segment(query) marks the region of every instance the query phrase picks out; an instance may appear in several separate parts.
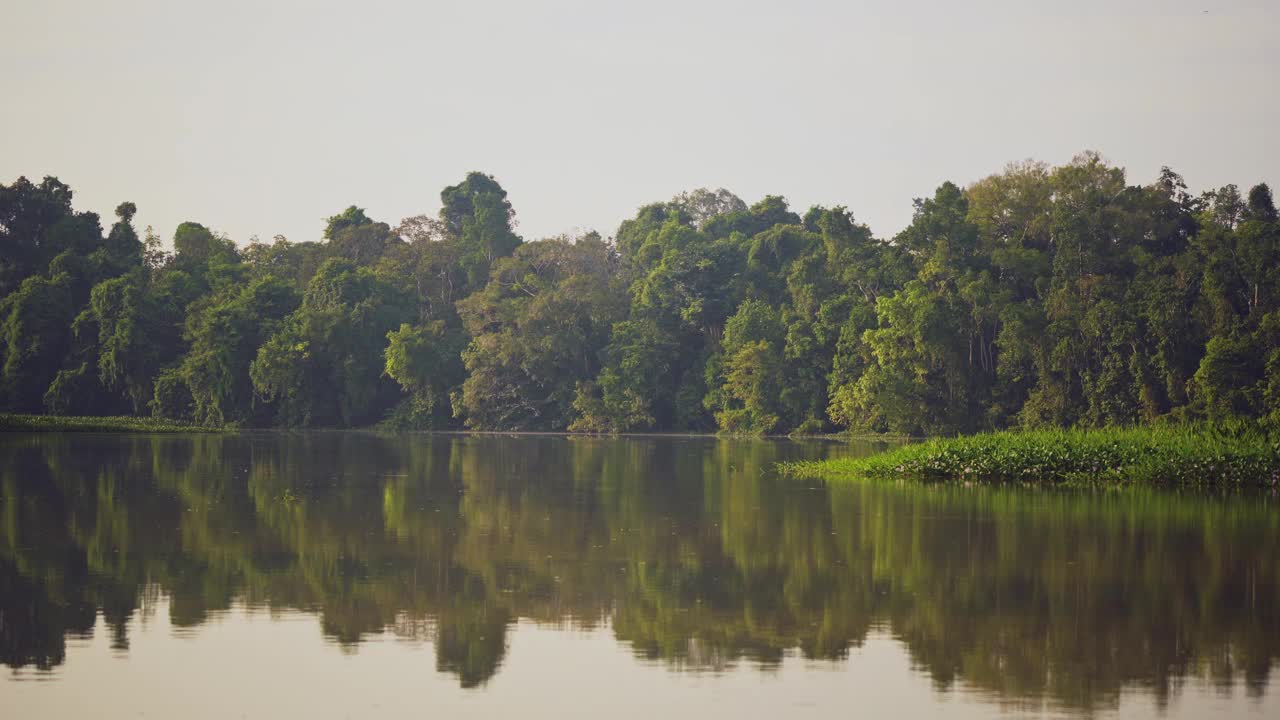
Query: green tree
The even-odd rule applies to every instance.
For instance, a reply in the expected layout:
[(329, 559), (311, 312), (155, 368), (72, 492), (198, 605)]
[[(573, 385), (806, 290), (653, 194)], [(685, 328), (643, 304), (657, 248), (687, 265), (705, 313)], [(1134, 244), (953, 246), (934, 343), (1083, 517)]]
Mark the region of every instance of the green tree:
[(257, 424), (269, 420), (269, 409), (260, 407), (254, 393), (249, 371), (259, 347), (277, 332), (286, 317), (296, 310), (302, 299), (294, 287), (272, 276), (266, 276), (203, 303), (188, 314), (185, 337), (191, 349), (182, 359), (177, 378), (165, 379), (170, 386), (162, 389), (157, 383), (154, 394), (160, 407), (183, 407), (181, 400), (165, 400), (178, 390), (171, 385), (179, 379), (191, 398), (195, 421), (216, 425), (231, 423)]
[(837, 390), (834, 401), (839, 407), (833, 414), (862, 428), (911, 433), (974, 428), (982, 420), (981, 399), (993, 380), (996, 362), (992, 348), (996, 334), (991, 274), (978, 245), (979, 229), (968, 220), (968, 202), (956, 185), (944, 182), (932, 198), (917, 202), (913, 223), (898, 236), (896, 244), (906, 249), (918, 269), (915, 277), (894, 295), (880, 295), (875, 303), (878, 326), (863, 333), (865, 368), (854, 384)]
[(366, 216), (363, 209), (350, 205), (343, 213), (328, 218), (324, 236), (334, 254), (346, 258), (359, 265), (371, 264), (384, 255), (391, 246), (401, 241), (386, 223), (376, 222)]
[(497, 259), (510, 255), (522, 241), (514, 231), (514, 211), (504, 190), (492, 176), (471, 171), (461, 183), (445, 188), (441, 194), (442, 206), (440, 216), (450, 234), (459, 244), (459, 264), (468, 288), (480, 290), (488, 278), (490, 268)]
[(142, 414), (154, 395), (154, 378), (163, 366), (175, 359), (178, 353), (180, 315), (167, 297), (150, 291), (140, 272), (102, 282), (92, 290), (89, 311), (98, 330), (98, 373), (103, 386), (108, 390), (122, 393), (128, 399), (134, 414)]
[(708, 364), (708, 385), (711, 389), (706, 398), (707, 407), (714, 412), (718, 426), (727, 432), (762, 434), (776, 431), (781, 419), (780, 395), (783, 389), (782, 352), (785, 331), (778, 313), (762, 300), (747, 300), (726, 324), (723, 353)]
[(45, 177), (38, 186), (23, 176), (8, 186), (0, 185), (0, 298), (16, 291), (25, 279), (44, 272), (48, 263), (56, 256), (68, 250), (80, 255), (88, 255), (101, 245), (102, 239), (97, 216), (91, 213), (75, 213), (71, 207), (72, 190), (54, 177)]
[(142, 267), (144, 263), (144, 246), (132, 224), (132, 219), (136, 212), (136, 206), (130, 202), (125, 202), (116, 207), (116, 214), (118, 221), (112, 228), (105, 241), (104, 248), (113, 266), (121, 273), (128, 272)]
[(42, 408), (44, 394), (71, 348), (71, 322), (75, 315), (71, 295), (71, 278), (63, 272), (51, 279), (36, 276), (25, 279), (17, 291), (0, 300), (0, 356), (3, 360), (3, 383), (0, 388), (4, 406), (11, 411), (37, 412)]
[(387, 340), (385, 372), (409, 395), (392, 419), (395, 424), (410, 427), (432, 428), (447, 427), (451, 421), (450, 396), (462, 383), (465, 373), (461, 357), (466, 341), (465, 335), (456, 330), (450, 330), (443, 321), (438, 320), (426, 325), (412, 325), (403, 322), (398, 329), (388, 333)]
[(327, 427), (354, 427), (378, 421), (400, 397), (397, 387), (384, 373), (387, 334), (411, 317), (413, 309), (406, 297), (368, 268), (360, 268), (347, 260), (332, 258), (322, 265), (308, 285), (301, 307), (286, 318), (280, 328), (259, 348), (248, 372), (256, 392), (277, 407), (277, 422), (292, 426)]
[(522, 245), (512, 257), (497, 261), (486, 289), (458, 303), (461, 318), (472, 339), (463, 356), (468, 376), (463, 384), (458, 406), (468, 426), (477, 429), (566, 429), (573, 420), (573, 403), (579, 383), (593, 379), (600, 368), (600, 354), (608, 340), (609, 330), (623, 311), (613, 250), (596, 235), (592, 233), (573, 242), (561, 237)]
[(663, 331), (654, 320), (640, 318), (615, 323), (611, 329), (609, 345), (603, 351), (604, 365), (595, 381), (585, 381), (578, 386), (574, 401), (576, 418), (569, 428), (573, 431), (603, 433), (631, 432), (671, 427), (675, 418), (679, 377), (672, 372), (680, 354), (676, 339)]
[(235, 245), (230, 239), (217, 235), (199, 223), (187, 221), (180, 224), (176, 229), (173, 236), (174, 262), (180, 268), (194, 275), (203, 276), (211, 266), (217, 263), (235, 262), (239, 254)]

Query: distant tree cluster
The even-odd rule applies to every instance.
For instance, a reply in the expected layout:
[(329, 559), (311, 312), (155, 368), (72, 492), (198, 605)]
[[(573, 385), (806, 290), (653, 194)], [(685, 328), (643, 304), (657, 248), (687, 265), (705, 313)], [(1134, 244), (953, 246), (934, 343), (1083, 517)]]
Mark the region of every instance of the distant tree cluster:
[(728, 191), (695, 190), (642, 208), (607, 241), (597, 234), (522, 242), (506, 192), (492, 177), (476, 172), (442, 192), (439, 216), (412, 216), (393, 228), (353, 206), (329, 219), (321, 241), (237, 244), (195, 222), (179, 225), (168, 253), (150, 231), (141, 240), (132, 223), (134, 204), (122, 203), (105, 237), (96, 214), (73, 211), (71, 189), (54, 178), (0, 187), (0, 407), (11, 411), (81, 415), (134, 414), (239, 426), (471, 428), (489, 430), (818, 432), (842, 429), (933, 434), (1022, 426), (1088, 426), (1198, 418), (1280, 418), (1280, 225), (1270, 189), (1260, 184), (1244, 195), (1232, 185), (1197, 196), (1168, 168), (1149, 186), (1127, 185), (1124, 171), (1087, 152), (1065, 166), (1019, 163), (963, 189), (949, 182), (915, 204), (913, 223), (890, 241), (877, 239), (843, 207), (813, 207), (801, 216), (775, 195), (749, 206)]

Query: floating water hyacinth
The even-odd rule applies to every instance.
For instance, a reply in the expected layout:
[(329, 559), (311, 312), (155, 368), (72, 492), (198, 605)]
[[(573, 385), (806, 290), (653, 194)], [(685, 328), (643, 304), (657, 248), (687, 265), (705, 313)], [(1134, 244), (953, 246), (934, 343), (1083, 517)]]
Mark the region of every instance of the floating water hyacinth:
[(1012, 481), (1054, 484), (1134, 484), (1252, 487), (1273, 487), (1280, 483), (1280, 437), (1275, 429), (1253, 424), (1230, 425), (1188, 424), (1088, 430), (1047, 430), (989, 433), (965, 437), (938, 439), (902, 446), (873, 457), (788, 464), (781, 467), (788, 474), (836, 480), (863, 477), (901, 476), (932, 480), (946, 480), (964, 477), (997, 482)]

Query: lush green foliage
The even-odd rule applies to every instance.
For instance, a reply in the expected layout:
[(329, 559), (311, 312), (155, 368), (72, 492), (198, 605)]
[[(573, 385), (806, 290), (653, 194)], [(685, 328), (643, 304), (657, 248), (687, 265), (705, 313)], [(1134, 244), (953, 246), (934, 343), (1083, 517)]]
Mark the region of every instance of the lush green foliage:
[(990, 480), (1008, 482), (1082, 483), (1272, 487), (1280, 483), (1280, 433), (1253, 426), (1219, 427), (1214, 424), (1154, 425), (1140, 428), (1070, 429), (1049, 429), (987, 433), (908, 444), (878, 455), (863, 458), (794, 463), (784, 466), (789, 474), (835, 480), (863, 477), (902, 477), (949, 480)]
[(1098, 427), (1174, 419), (1280, 418), (1280, 224), (1269, 187), (1259, 184), (1244, 195), (1233, 185), (1194, 196), (1168, 168), (1148, 185), (1129, 185), (1123, 170), (1088, 152), (1059, 168), (1024, 162), (963, 188), (949, 182), (916, 203), (912, 224), (889, 241), (877, 239), (843, 207), (813, 207), (800, 216), (776, 195), (750, 206), (727, 191), (696, 190), (641, 208), (607, 240), (594, 233), (523, 243), (505, 190), (491, 177), (476, 172), (442, 191), (439, 214), (409, 217), (393, 228), (354, 205), (327, 219), (321, 241), (236, 244), (194, 221), (178, 226), (170, 255), (150, 231), (140, 240), (131, 223), (137, 208), (124, 202), (105, 238), (97, 216), (72, 210), (70, 189), (55, 179), (0, 187), (0, 410), (65, 414), (141, 414), (244, 426), (369, 426), (606, 432), (659, 430), (770, 433), (838, 431), (945, 434), (1019, 427)]

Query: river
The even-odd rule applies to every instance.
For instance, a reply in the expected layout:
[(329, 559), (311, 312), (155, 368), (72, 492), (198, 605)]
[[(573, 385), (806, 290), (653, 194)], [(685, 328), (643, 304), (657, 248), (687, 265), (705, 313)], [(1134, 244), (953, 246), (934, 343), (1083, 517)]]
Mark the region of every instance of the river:
[(636, 717), (1280, 717), (1280, 503), (1275, 496), (1144, 490), (1104, 491), (860, 482), (833, 486), (778, 477), (777, 461), (875, 451), (876, 444), (666, 437), (602, 439), (572, 437), (265, 432), (217, 435), (0, 434), (0, 685), (3, 717)]

